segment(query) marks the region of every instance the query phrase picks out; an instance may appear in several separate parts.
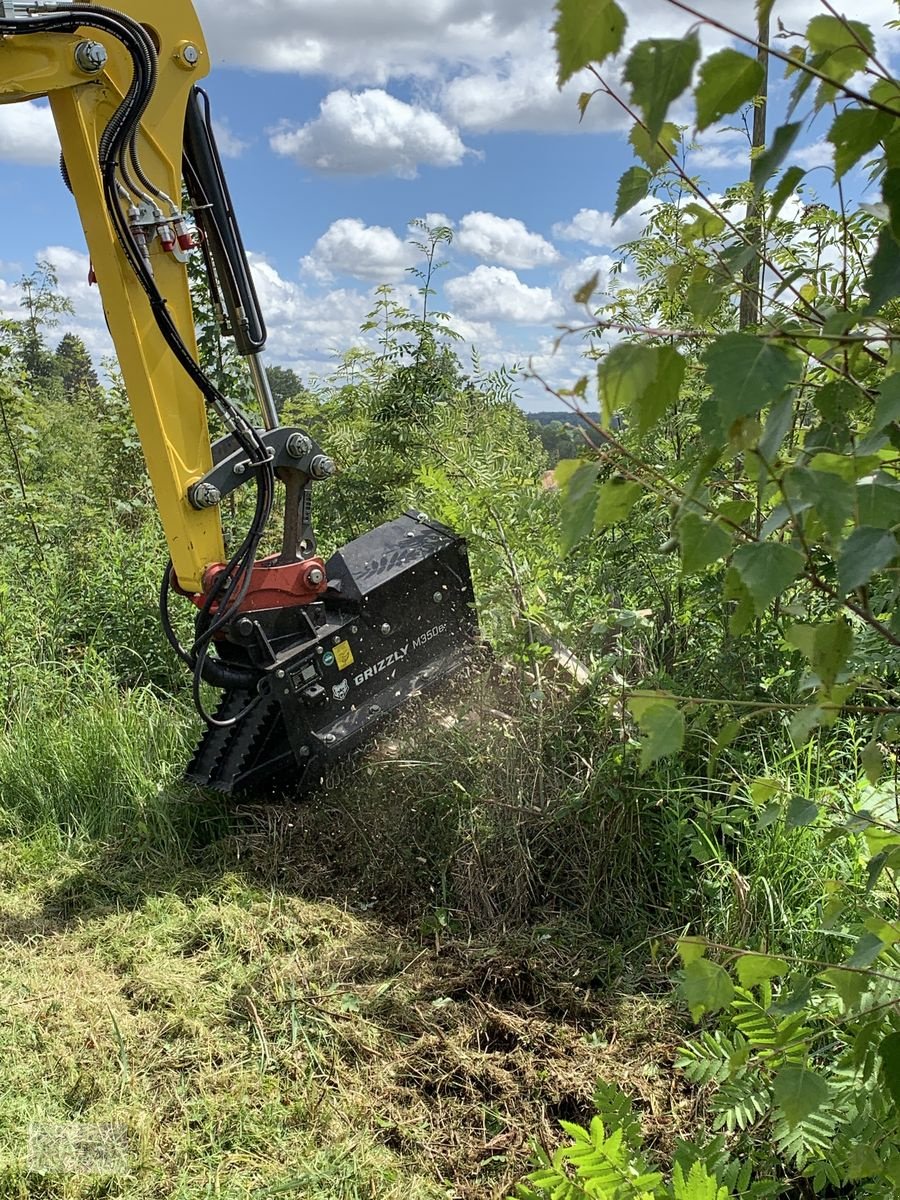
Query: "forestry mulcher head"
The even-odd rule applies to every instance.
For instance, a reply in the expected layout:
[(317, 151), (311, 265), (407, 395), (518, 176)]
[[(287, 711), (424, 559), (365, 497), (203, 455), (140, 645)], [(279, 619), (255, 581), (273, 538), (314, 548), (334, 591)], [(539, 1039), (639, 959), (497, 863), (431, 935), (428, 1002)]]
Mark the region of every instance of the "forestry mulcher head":
[(314, 602), (248, 611), (227, 628), (207, 671), (212, 681), (227, 685), (215, 718), (199, 745), (186, 775), (191, 782), (228, 793), (282, 786), (289, 792), (302, 792), (319, 783), (330, 765), (345, 758), (371, 738), (377, 727), (406, 702), (441, 682), (466, 663), (479, 636), (465, 541), (421, 513), (410, 512), (345, 545), (325, 563), (326, 586)]

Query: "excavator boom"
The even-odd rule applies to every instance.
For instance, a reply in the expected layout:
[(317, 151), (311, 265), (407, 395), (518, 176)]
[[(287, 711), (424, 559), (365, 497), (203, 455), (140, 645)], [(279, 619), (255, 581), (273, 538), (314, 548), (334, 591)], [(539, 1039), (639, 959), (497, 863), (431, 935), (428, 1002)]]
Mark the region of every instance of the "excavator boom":
[[(228, 792), (281, 784), (301, 790), (319, 781), (326, 766), (363, 745), (379, 723), (415, 694), (447, 677), (462, 664), (478, 635), (465, 543), (458, 536), (419, 513), (410, 513), (361, 536), (326, 561), (318, 554), (312, 520), (312, 489), (337, 469), (325, 451), (303, 429), (281, 428), (261, 357), (267, 333), (214, 136), (208, 98), (199, 85), (209, 66), (203, 33), (190, 0), (120, 0), (114, 9), (80, 0), (0, 0), (0, 104), (48, 96), (60, 139), (62, 174), (75, 199), (171, 555), (161, 586), (162, 627), (193, 677), (194, 700), (208, 726), (186, 774), (194, 783)], [(187, 269), (191, 256), (201, 256), (223, 329), (247, 362), (260, 412), (256, 419), (216, 386), (199, 364)], [(250, 527), (237, 545), (226, 547), (218, 509), (225, 497), (245, 487), (256, 497)], [(168, 613), (173, 591), (196, 606), (194, 641), (181, 646)], [(259, 548), (274, 511), (276, 486), (285, 488), (281, 553), (260, 558)], [(224, 692), (214, 716), (204, 707), (204, 683)], [(227, 432), (211, 445), (208, 422), (213, 411)]]

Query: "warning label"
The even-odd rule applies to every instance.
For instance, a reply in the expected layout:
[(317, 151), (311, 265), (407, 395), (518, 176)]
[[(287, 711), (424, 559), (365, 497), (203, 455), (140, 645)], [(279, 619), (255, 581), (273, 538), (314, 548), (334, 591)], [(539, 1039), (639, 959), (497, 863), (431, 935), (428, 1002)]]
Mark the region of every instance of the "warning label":
[(345, 670), (354, 663), (354, 656), (349, 642), (345, 640), (334, 647), (334, 654), (337, 665), (340, 670)]

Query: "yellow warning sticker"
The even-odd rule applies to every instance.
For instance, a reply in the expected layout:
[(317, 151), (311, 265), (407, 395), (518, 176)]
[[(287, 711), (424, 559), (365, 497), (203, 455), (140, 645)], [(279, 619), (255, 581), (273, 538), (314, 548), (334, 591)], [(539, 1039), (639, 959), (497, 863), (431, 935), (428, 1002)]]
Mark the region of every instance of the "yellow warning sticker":
[(340, 670), (345, 670), (354, 663), (354, 656), (349, 642), (345, 640), (335, 646), (333, 651), (337, 665)]

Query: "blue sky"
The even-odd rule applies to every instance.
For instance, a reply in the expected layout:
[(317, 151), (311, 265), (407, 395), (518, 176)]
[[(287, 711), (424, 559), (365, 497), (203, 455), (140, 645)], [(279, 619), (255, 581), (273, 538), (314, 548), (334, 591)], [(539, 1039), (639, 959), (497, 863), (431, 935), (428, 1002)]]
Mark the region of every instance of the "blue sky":
[[(408, 294), (408, 219), (429, 216), (448, 220), (456, 233), (441, 280), (441, 304), (489, 365), (532, 359), (546, 377), (565, 384), (578, 368), (575, 346), (550, 356), (558, 325), (574, 314), (570, 293), (595, 270), (609, 271), (617, 244), (640, 233), (640, 209), (613, 228), (610, 217), (618, 177), (631, 160), (622, 119), (609, 102), (596, 101), (579, 127), (575, 100), (588, 81), (576, 80), (561, 93), (556, 88), (551, 33), (553, 0), (281, 0), (196, 0), (209, 43), (212, 72), (207, 81), (227, 158), (229, 178), (271, 328), (269, 359), (293, 366), (303, 375), (327, 373), (339, 354), (359, 342), (358, 327), (378, 282), (390, 282)], [(49, 113), (38, 105), (0, 106), (0, 207), (13, 218), (0, 222), (0, 312), (14, 313), (16, 279), (40, 256), (51, 258), (78, 311), (72, 324), (98, 356), (109, 350), (97, 299), (86, 287), (87, 259), (77, 215), (56, 171), (57, 147)], [(694, 155), (693, 166), (717, 192), (745, 173), (746, 149), (739, 138), (713, 131)], [(684, 33), (691, 20), (662, 0), (626, 0), (630, 40)], [(753, 0), (698, 0), (698, 8), (750, 29)], [(777, 0), (774, 13), (788, 29), (800, 29), (821, 7), (817, 0)], [(851, 15), (879, 27), (898, 15), (894, 0), (856, 0)], [(803, 139), (808, 164), (827, 162), (821, 129), (812, 128)], [(702, 33), (706, 53), (724, 44), (721, 34)], [(525, 406), (546, 407), (545, 398), (525, 387)], [(827, 171), (814, 176), (827, 192)]]

